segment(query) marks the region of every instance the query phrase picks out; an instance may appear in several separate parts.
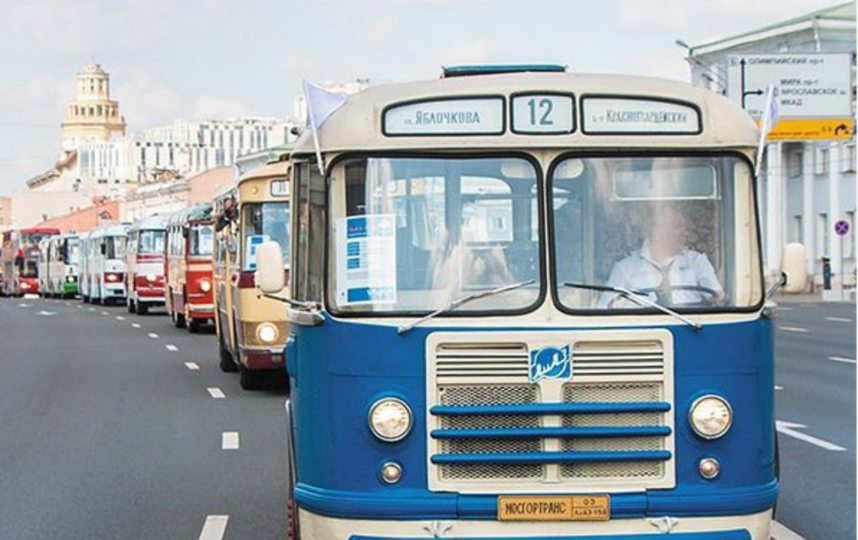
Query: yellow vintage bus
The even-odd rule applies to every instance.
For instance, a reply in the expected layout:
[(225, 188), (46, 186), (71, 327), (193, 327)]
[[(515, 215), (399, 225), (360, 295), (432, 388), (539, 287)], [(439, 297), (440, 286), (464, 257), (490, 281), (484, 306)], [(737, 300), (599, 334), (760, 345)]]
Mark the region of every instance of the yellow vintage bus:
[(284, 159), (270, 163), (247, 173), (240, 178), (236, 186), (221, 194), (214, 201), (216, 231), (214, 253), (215, 326), (219, 343), (220, 368), (224, 371), (239, 371), (242, 388), (250, 390), (263, 386), (269, 377), (285, 378), (284, 348), (289, 329), (284, 308), (275, 300), (262, 298), (255, 285), (256, 247), (266, 241), (276, 241), (283, 249), (284, 269), (288, 269), (290, 204), (289, 200), (288, 161)]

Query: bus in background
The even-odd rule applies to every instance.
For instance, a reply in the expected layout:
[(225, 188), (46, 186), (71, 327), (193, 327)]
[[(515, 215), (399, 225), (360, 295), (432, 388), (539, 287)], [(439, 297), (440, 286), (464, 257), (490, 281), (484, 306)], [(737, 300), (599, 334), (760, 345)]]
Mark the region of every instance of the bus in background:
[(284, 348), (289, 329), (282, 306), (275, 300), (260, 297), (255, 285), (256, 249), (262, 242), (271, 241), (278, 243), (283, 249), (284, 263), (288, 263), (289, 229), (289, 166), (285, 153), (281, 160), (255, 169), (242, 176), (235, 187), (217, 197), (215, 201), (214, 287), (215, 291), (215, 325), (219, 343), (220, 366), (223, 371), (239, 371), (242, 389), (257, 389), (268, 379), (285, 379), (284, 362)]
[(79, 281), (78, 270), (80, 243), (79, 237), (74, 234), (64, 234), (47, 239), (42, 250), (45, 261), (45, 268), (44, 273), (40, 270), (40, 281), (42, 288), (42, 295), (46, 297), (74, 297), (79, 291)]
[(165, 300), (166, 310), (177, 328), (187, 327), (191, 333), (198, 332), (201, 325), (214, 320), (214, 311), (212, 258), (214, 235), (211, 203), (202, 203), (194, 207), (177, 212), (168, 217), (166, 244), (167, 261), (165, 268), (166, 277)]
[[(773, 311), (765, 303), (754, 172), (758, 130), (743, 110), (718, 94), (677, 82), (637, 77), (569, 75), (559, 66), (449, 68), (441, 80), (372, 87), (350, 98), (315, 131), (301, 136), (292, 152), (292, 282), (288, 313), (291, 329), (286, 356), (292, 391), (287, 402), (290, 538), (388, 540), (449, 535), (455, 538), (646, 538), (665, 532), (678, 539), (767, 540), (778, 488), (774, 411)], [(277, 246), (260, 246), (258, 279), (263, 293), (275, 294), (283, 282)], [(785, 250), (783, 287), (797, 291), (805, 287), (803, 248)]]
[(151, 307), (157, 307), (164, 304), (165, 281), (164, 277), (165, 257), (165, 241), (167, 216), (156, 214), (136, 221), (129, 227), (126, 254), (125, 286), (127, 297), (126, 301), (129, 313), (146, 314)]
[(128, 225), (122, 224), (111, 224), (94, 230), (84, 237), (81, 251), (82, 267), (85, 271), (85, 283), (81, 295), (84, 303), (104, 304), (113, 303), (124, 304), (126, 300), (126, 293), (124, 281), (125, 267), (125, 254), (126, 250)]
[(4, 294), (12, 296), (16, 296), (39, 293), (39, 245), (42, 240), (48, 237), (60, 234), (59, 229), (46, 227), (34, 227), (31, 228), (5, 232), (3, 238), (2, 260), (4, 272)]

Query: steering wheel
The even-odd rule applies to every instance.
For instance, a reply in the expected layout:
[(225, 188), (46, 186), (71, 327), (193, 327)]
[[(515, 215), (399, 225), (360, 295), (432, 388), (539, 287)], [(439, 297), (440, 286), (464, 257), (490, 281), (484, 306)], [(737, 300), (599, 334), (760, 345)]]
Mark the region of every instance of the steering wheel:
[(692, 302), (681, 304), (686, 306), (703, 305), (713, 305), (716, 299), (721, 293), (714, 289), (707, 287), (696, 285), (667, 285), (663, 286), (641, 289), (640, 292), (645, 293), (655, 293), (656, 295), (678, 291), (689, 291), (701, 293), (709, 295), (708, 297), (698, 302)]

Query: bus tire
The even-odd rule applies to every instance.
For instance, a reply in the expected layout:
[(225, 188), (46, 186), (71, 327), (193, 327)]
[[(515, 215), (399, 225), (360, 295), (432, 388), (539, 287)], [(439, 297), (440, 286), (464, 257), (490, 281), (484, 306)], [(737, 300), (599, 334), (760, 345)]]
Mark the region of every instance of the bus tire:
[(199, 333), (200, 331), (201, 323), (199, 319), (191, 319), (187, 324), (187, 328), (190, 334), (191, 333)]
[(128, 298), (130, 299), (127, 299), (127, 308), (129, 313), (136, 313), (136, 307), (132, 299)]
[(238, 370), (238, 367), (235, 363), (230, 352), (229, 352), (224, 344), (223, 340), (222, 333), (218, 340), (219, 344), (219, 366), (222, 372), (234, 372)]
[(267, 378), (268, 372), (266, 371), (254, 371), (249, 369), (242, 365), (239, 366), (240, 376), (240, 385), (242, 389), (250, 391), (262, 388)]
[(138, 316), (139, 315), (146, 315), (148, 312), (148, 306), (145, 304), (136, 303), (136, 308)]
[(185, 318), (183, 314), (180, 314), (175, 308), (172, 310), (171, 317), (172, 321), (175, 327), (176, 328), (180, 329), (185, 327)]

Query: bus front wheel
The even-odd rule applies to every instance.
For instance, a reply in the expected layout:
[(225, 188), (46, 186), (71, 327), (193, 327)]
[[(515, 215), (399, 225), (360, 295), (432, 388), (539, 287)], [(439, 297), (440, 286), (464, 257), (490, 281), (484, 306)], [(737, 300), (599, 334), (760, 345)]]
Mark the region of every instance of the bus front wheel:
[(218, 339), (219, 345), (219, 367), (224, 372), (234, 372), (239, 369), (233, 360), (232, 355), (226, 347), (223, 340), (223, 334), (221, 334)]

